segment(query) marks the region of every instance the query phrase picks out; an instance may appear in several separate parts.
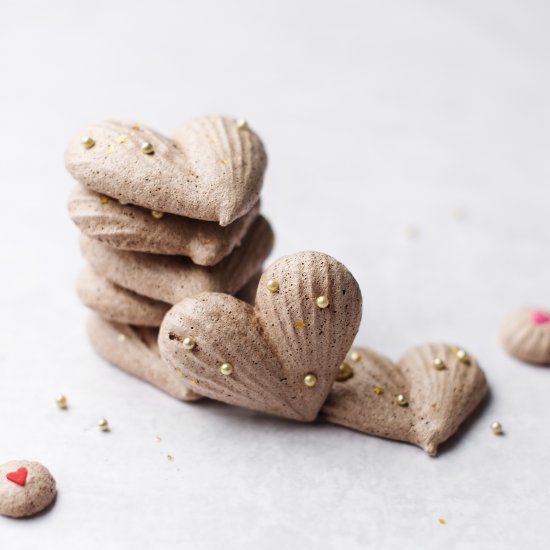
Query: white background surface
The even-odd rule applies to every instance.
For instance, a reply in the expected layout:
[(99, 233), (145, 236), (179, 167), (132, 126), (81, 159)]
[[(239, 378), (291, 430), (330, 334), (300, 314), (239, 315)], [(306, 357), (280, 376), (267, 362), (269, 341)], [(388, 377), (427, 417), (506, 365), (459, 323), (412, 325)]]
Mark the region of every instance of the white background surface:
[[(504, 313), (522, 304), (549, 306), (550, 98), (550, 9), (545, 1), (226, 2), (106, 1), (28, 2), (2, 0), (0, 12), (0, 462), (18, 458), (39, 459), (55, 473), (60, 491), (51, 512), (26, 522), (0, 518), (1, 550), (41, 548), (194, 549), (291, 548), (464, 549), (545, 548), (549, 540), (550, 371), (518, 364), (501, 351), (496, 333)], [(141, 121), (169, 133), (187, 117), (217, 112), (246, 118), (265, 140), (270, 158), (263, 205), (278, 234), (273, 258), (304, 249), (319, 249), (346, 263), (362, 286), (365, 302), (364, 321), (357, 341), (396, 358), (410, 346), (432, 340), (456, 341), (478, 356), (488, 375), (493, 398), (436, 460), (412, 446), (381, 440), (323, 424), (302, 425), (212, 403), (184, 405), (100, 361), (89, 348), (84, 333), (85, 311), (75, 297), (73, 283), (80, 265), (76, 231), (65, 210), (72, 183), (62, 164), (67, 139), (85, 125), (109, 117)], [(60, 391), (69, 396), (70, 410), (59, 412), (52, 401)], [(495, 418), (504, 423), (506, 437), (494, 437), (488, 427)], [(112, 433), (99, 433), (95, 423), (103, 415), (111, 421)]]

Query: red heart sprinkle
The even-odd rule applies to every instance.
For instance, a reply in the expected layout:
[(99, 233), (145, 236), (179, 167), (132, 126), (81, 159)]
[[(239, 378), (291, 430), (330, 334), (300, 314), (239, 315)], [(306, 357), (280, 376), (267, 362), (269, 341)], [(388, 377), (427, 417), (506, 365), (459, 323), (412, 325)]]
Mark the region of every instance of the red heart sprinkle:
[(8, 480), (21, 486), (25, 486), (28, 473), (27, 468), (21, 466), (17, 471), (8, 473), (6, 477)]

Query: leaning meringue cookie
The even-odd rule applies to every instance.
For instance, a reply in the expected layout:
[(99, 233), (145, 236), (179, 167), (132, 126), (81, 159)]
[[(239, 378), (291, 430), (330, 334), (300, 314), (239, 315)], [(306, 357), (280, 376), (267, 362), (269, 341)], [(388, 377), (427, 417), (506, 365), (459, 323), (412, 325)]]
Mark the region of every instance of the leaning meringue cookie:
[(320, 414), (329, 422), (372, 435), (411, 443), (420, 447), (431, 456), (437, 455), (439, 445), (452, 436), (464, 421), (482, 401), (488, 390), (486, 378), (476, 359), (461, 348), (442, 343), (420, 345), (406, 352), (397, 364), (368, 348), (357, 348), (351, 351), (340, 366), (338, 376)]
[(501, 340), (504, 347), (511, 355), (525, 362), (543, 365), (550, 365), (550, 311), (536, 308), (524, 307), (508, 315), (504, 321), (501, 330)]

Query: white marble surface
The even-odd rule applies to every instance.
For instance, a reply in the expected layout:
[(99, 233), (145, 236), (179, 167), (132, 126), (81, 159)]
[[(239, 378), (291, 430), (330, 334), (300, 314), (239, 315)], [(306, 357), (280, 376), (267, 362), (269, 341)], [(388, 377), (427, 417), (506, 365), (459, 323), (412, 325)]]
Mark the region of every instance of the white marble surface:
[[(59, 483), (59, 497), (52, 511), (28, 522), (0, 518), (0, 548), (8, 550), (45, 548), (190, 549), (296, 548), (459, 549), (546, 548), (549, 540), (550, 371), (518, 364), (503, 353), (496, 334), (505, 312), (525, 303), (549, 305), (550, 52), (549, 5), (543, 1), (279, 1), (33, 2), (4, 0), (0, 7), (0, 313), (0, 462), (18, 458), (37, 459), (51, 468)], [(324, 424), (300, 425), (212, 403), (185, 406), (103, 363), (91, 352), (82, 329), (85, 312), (76, 299), (72, 284), (80, 265), (76, 230), (67, 217), (65, 202), (72, 184), (62, 165), (66, 139), (83, 125), (108, 117), (142, 121), (168, 133), (187, 117), (213, 111), (247, 118), (265, 139), (270, 155), (263, 205), (278, 234), (274, 257), (302, 249), (317, 249), (333, 254), (351, 269), (364, 289), (365, 313), (358, 341), (396, 358), (410, 345), (439, 339), (461, 343), (479, 357), (491, 383), (492, 399), (462, 433), (434, 460), (412, 446), (372, 438)], [(60, 413), (52, 401), (59, 391), (69, 396), (70, 410)], [(488, 427), (495, 418), (503, 423), (507, 436), (495, 438)], [(113, 425), (111, 434), (99, 433), (94, 423), (104, 415)]]

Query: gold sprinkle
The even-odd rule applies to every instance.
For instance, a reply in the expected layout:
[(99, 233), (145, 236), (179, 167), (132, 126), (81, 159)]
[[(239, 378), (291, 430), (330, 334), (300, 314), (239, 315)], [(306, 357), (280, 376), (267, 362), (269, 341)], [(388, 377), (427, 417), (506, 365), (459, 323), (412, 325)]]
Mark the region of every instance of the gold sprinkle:
[(495, 435), (502, 435), (503, 433), (503, 429), (501, 423), (497, 421), (496, 421), (491, 424), (491, 429)]
[(233, 365), (229, 362), (225, 362), (220, 366), (220, 370), (223, 375), (228, 376), (232, 374), (234, 369)]
[(458, 350), (459, 349), (455, 346), (451, 346), (450, 345), (449, 350), (452, 353), (456, 353)]
[(102, 418), (98, 420), (98, 426), (101, 431), (106, 432), (110, 430), (109, 424), (107, 420), (104, 418)]
[(56, 397), (55, 401), (57, 406), (61, 409), (67, 409), (68, 407), (68, 403), (67, 398), (63, 395), (61, 394)]
[(92, 137), (88, 136), (83, 136), (81, 139), (81, 143), (84, 148), (86, 149), (90, 149), (94, 146), (96, 142), (95, 141)]
[(175, 375), (181, 378), (184, 376), (183, 371), (179, 368), (175, 368)]
[(115, 150), (114, 149), (112, 145), (108, 145), (106, 148), (106, 152), (110, 154), (111, 153)]
[(148, 142), (143, 142), (141, 146), (141, 149), (144, 154), (148, 155), (152, 155), (154, 152), (154, 147), (152, 143)]
[(453, 219), (458, 222), (464, 221), (467, 217), (467, 213), (465, 209), (463, 208), (458, 207), (453, 209), (452, 214)]
[(223, 165), (227, 165), (228, 161), (225, 159), (221, 159), (220, 162)]
[(184, 338), (182, 343), (184, 348), (187, 350), (191, 350), (195, 348), (196, 344), (195, 340), (194, 339), (190, 337), (185, 337), (187, 338)]
[(169, 454), (167, 454), (167, 460), (170, 461), (174, 461), (174, 459), (173, 455)]
[(160, 443), (162, 441), (161, 437), (157, 436), (154, 438), (154, 442), (156, 443)]
[(348, 363), (344, 362), (343, 362), (339, 365), (338, 370), (338, 372), (336, 378), (337, 381), (345, 381), (351, 378), (354, 374), (353, 369)]
[(101, 204), (105, 204), (109, 202), (109, 197), (108, 197), (104, 195), (100, 195), (99, 200), (99, 201)]
[(463, 349), (458, 349), (456, 352), (457, 359), (462, 363), (465, 364), (470, 364), (470, 358), (467, 352)]
[(329, 305), (329, 299), (327, 296), (323, 295), (321, 296), (319, 296), (316, 300), (316, 304), (320, 309), (324, 309), (328, 307)]
[(301, 319), (299, 319), (295, 321), (295, 327), (299, 329), (300, 329), (304, 328), (305, 324), (303, 320)]
[(442, 358), (436, 357), (433, 361), (433, 367), (437, 370), (442, 370), (446, 368), (446, 365)]
[(397, 404), (402, 407), (406, 406), (408, 405), (408, 401), (405, 395), (403, 394), (399, 394), (396, 398)]
[(309, 373), (304, 378), (304, 384), (308, 387), (313, 387), (315, 386), (317, 382), (317, 378), (315, 374)]
[(207, 245), (211, 243), (211, 240), (209, 239), (204, 239), (201, 241), (203, 245)]
[(440, 520), (438, 520), (440, 524), (445, 525), (446, 523), (445, 519), (441, 518), (438, 519)]
[(132, 124), (131, 128), (134, 130), (141, 130), (141, 125), (139, 123), (135, 123), (133, 124)]
[(241, 119), (237, 121), (237, 126), (239, 130), (247, 130), (248, 128), (248, 124), (246, 120), (242, 119)]
[(272, 278), (267, 281), (266, 285), (268, 289), (271, 293), (274, 293), (278, 292), (280, 287), (277, 279)]
[(117, 340), (121, 343), (126, 341), (126, 335), (122, 334), (124, 333), (119, 333), (117, 336)]
[(157, 210), (152, 210), (151, 212), (151, 216), (155, 219), (159, 220), (163, 218), (164, 216), (164, 212), (156, 211)]
[(192, 385), (198, 385), (199, 383), (200, 382), (196, 379), (191, 379), (190, 382)]
[(409, 239), (415, 239), (419, 236), (419, 231), (417, 227), (409, 225), (405, 227), (404, 232), (405, 236)]
[(351, 360), (354, 362), (358, 362), (361, 360), (361, 356), (359, 352), (355, 351), (353, 351), (350, 356)]
[(384, 393), (384, 389), (383, 388), (378, 386), (374, 386), (373, 389), (374, 393), (378, 395), (382, 395)]
[(431, 405), (432, 409), (436, 410), (439, 409), (439, 405), (436, 403), (432, 403)]
[(122, 144), (126, 142), (128, 138), (128, 136), (124, 134), (122, 134), (118, 136), (117, 141), (120, 144)]

